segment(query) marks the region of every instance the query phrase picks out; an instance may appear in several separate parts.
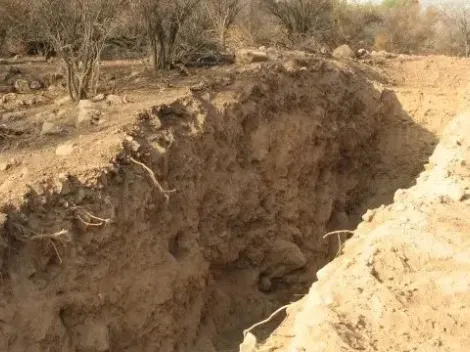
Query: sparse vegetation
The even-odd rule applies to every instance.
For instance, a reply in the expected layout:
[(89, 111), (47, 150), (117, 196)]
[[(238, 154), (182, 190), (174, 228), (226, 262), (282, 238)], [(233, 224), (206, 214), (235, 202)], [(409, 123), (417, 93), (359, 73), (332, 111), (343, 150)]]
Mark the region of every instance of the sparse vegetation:
[(221, 45), (225, 50), (226, 42), (226, 33), (229, 28), (233, 25), (236, 19), (242, 8), (242, 0), (208, 0), (204, 2), (205, 8), (206, 9), (209, 17), (210, 18), (217, 33)]
[(70, 98), (75, 101), (85, 99), (91, 94), (95, 93), (99, 77), (99, 67), (101, 54), (106, 44), (106, 40), (111, 34), (115, 26), (114, 19), (124, 4), (124, 0), (36, 0), (34, 6), (33, 14), (36, 18), (40, 30), (48, 40), (65, 65), (67, 74), (67, 86)]
[(442, 34), (441, 43), (445, 45), (439, 49), (448, 54), (469, 57), (470, 53), (470, 8), (454, 6), (448, 6), (442, 9), (442, 22), (443, 26), (441, 26), (447, 30)]
[(175, 52), (175, 47), (181, 28), (190, 17), (201, 0), (138, 0), (137, 5), (145, 22), (147, 36), (150, 45), (153, 67), (157, 71), (169, 68), (170, 64), (172, 63)]
[(452, 5), (452, 0), (441, 7), (425, 7), (415, 0), (384, 0), (380, 3), (358, 3), (339, 0), (143, 0), (132, 1), (127, 0), (0, 0), (0, 48), (4, 55), (56, 53), (63, 61), (67, 70), (69, 93), (73, 100), (83, 99), (95, 91), (99, 75), (99, 62), (103, 51), (109, 47), (113, 48), (112, 54), (105, 57), (130, 57), (149, 55), (155, 72), (172, 68), (176, 62), (194, 62), (198, 58), (249, 44), (256, 46), (266, 45), (287, 46), (303, 49), (306, 43), (314, 43), (332, 48), (345, 43), (354, 49), (383, 50), (400, 53), (417, 54), (437, 53), (462, 56), (470, 56), (470, 9), (463, 6)]
[(261, 0), (267, 11), (280, 21), (285, 28), (289, 36), (297, 34), (308, 34), (320, 36), (326, 31), (332, 30), (333, 10), (333, 0)]

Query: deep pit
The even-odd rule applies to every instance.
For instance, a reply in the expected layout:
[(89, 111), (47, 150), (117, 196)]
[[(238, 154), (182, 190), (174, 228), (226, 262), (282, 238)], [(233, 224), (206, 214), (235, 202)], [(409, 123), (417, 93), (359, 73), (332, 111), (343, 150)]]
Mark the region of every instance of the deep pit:
[(186, 352), (237, 351), (243, 329), (267, 316), (278, 307), (305, 294), (315, 278), (315, 273), (338, 253), (337, 237), (322, 239), (328, 231), (354, 229), (367, 208), (391, 201), (395, 189), (411, 186), (436, 144), (436, 137), (415, 123), (402, 107), (394, 92), (370, 81), (366, 73), (354, 67), (327, 60), (310, 59), (294, 64), (269, 63), (240, 74), (238, 88), (188, 96), (140, 113), (134, 123), (125, 128), (126, 137), (111, 162), (101, 168), (81, 174), (63, 174), (32, 186), (22, 201), (3, 203), (0, 255), (2, 279), (0, 293), (0, 351), (139, 351)]

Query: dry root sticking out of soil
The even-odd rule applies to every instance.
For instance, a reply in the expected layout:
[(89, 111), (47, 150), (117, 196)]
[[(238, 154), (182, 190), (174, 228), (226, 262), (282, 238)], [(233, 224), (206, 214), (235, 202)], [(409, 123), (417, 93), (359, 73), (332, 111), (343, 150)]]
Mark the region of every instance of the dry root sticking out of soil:
[[(85, 210), (81, 207), (77, 206), (79, 207), (74, 207), (73, 210), (82, 210), (82, 211), (84, 215), (77, 214), (76, 216), (78, 220), (82, 222), (84, 225), (89, 226), (94, 226), (98, 227), (105, 226), (111, 223), (112, 219), (109, 218), (105, 219), (98, 217)], [(83, 216), (84, 216), (88, 217), (88, 221), (84, 220)], [(95, 223), (90, 222), (93, 221), (99, 221)]]
[(71, 242), (71, 237), (69, 231), (64, 229), (59, 231), (52, 234), (39, 234), (33, 235), (30, 239), (34, 241), (49, 241), (49, 242), (53, 248), (56, 254), (60, 264), (64, 263), (59, 253), (59, 251), (57, 245), (59, 244), (65, 246), (66, 244)]
[(129, 157), (131, 161), (137, 165), (141, 166), (147, 172), (155, 186), (165, 198), (166, 202), (170, 201), (169, 200), (169, 194), (176, 192), (176, 190), (165, 190), (160, 184), (156, 178), (155, 175), (151, 169), (143, 163), (138, 161), (131, 157)]
[(338, 243), (338, 251), (336, 255), (337, 258), (342, 252), (343, 246), (343, 244), (341, 239), (341, 235), (344, 234), (349, 234), (353, 235), (354, 233), (354, 231), (346, 230), (336, 230), (338, 231), (333, 231), (328, 233), (323, 236), (323, 239), (325, 239), (333, 235), (337, 235)]

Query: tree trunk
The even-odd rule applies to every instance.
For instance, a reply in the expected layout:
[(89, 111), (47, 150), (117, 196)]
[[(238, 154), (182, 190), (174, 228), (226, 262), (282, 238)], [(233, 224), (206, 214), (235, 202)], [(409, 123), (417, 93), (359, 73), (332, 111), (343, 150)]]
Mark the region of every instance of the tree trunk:
[(219, 29), (219, 39), (223, 50), (224, 49), (225, 51), (226, 45), (226, 29), (225, 25), (221, 25)]
[(165, 43), (164, 40), (160, 40), (159, 47), (159, 66), (161, 70), (163, 70), (167, 69), (167, 59), (168, 61), (167, 52), (167, 48)]
[(71, 64), (70, 63), (66, 63), (67, 79), (67, 86), (69, 97), (70, 97), (72, 101), (77, 101), (79, 100), (79, 96), (76, 88), (75, 81), (75, 75), (74, 70)]
[(168, 53), (168, 49), (165, 42), (163, 38), (155, 38), (151, 40), (152, 60), (153, 66), (155, 73), (157, 73), (162, 70), (165, 70), (167, 67), (169, 54)]
[(156, 74), (159, 70), (159, 59), (158, 46), (157, 39), (154, 37), (152, 37), (150, 41), (151, 49), (151, 58), (153, 66), (155, 72)]

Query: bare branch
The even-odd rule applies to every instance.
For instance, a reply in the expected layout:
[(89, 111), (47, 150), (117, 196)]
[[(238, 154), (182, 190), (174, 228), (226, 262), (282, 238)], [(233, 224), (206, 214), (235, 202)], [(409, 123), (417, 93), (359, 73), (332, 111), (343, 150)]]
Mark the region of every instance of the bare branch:
[(67, 83), (69, 94), (72, 100), (86, 99), (90, 93), (96, 91), (97, 75), (101, 54), (106, 45), (106, 41), (116, 26), (114, 20), (124, 4), (124, 0), (36, 0), (33, 5), (34, 11), (41, 28), (57, 53), (65, 63), (67, 70)]
[(157, 71), (168, 68), (169, 65), (173, 63), (173, 58), (175, 49), (175, 45), (182, 25), (187, 21), (201, 0), (137, 0), (136, 4), (146, 22), (147, 36), (152, 49), (152, 58), (154, 66), (154, 70)]
[(312, 32), (317, 32), (325, 30), (332, 26), (332, 22), (333, 0), (262, 0), (262, 2), (269, 13), (270, 13), (280, 21), (287, 31), (289, 35), (298, 34), (306, 34)]

